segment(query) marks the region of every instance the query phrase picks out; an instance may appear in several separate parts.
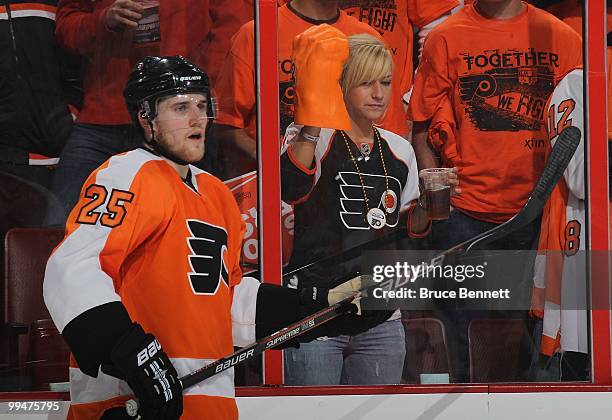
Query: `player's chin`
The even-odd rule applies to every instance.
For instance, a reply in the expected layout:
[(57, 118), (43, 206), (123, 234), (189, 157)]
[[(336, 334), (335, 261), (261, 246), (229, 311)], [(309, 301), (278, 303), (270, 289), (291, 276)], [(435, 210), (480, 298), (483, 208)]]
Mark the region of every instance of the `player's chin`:
[(196, 163), (202, 160), (204, 156), (205, 150), (204, 144), (202, 144), (202, 145), (196, 148), (192, 148), (185, 153), (184, 156), (185, 154), (184, 160), (189, 163)]

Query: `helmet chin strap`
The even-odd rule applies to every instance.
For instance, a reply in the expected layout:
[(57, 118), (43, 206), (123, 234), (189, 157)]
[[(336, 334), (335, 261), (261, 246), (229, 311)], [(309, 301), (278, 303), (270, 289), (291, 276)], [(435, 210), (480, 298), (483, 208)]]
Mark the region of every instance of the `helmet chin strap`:
[(168, 159), (176, 164), (185, 166), (190, 163), (179, 158), (156, 140), (154, 128), (151, 120), (147, 118), (151, 131), (151, 136), (152, 134), (151, 140), (147, 142), (152, 148), (154, 152), (158, 155)]

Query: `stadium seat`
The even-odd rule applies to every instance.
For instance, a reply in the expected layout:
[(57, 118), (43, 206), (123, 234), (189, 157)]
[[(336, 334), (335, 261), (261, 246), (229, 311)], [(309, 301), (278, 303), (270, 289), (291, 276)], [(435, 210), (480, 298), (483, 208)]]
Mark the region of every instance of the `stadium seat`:
[(470, 322), (468, 330), (470, 378), (470, 382), (495, 382), (516, 381), (520, 373), (520, 357), (521, 341), (524, 337), (525, 329), (524, 319), (493, 318), (491, 319), (475, 319)]
[(452, 382), (452, 372), (444, 326), (442, 322), (435, 318), (418, 318), (408, 319), (402, 319), (405, 331), (406, 349), (406, 353), (402, 378), (403, 383), (421, 383), (421, 374), (448, 374)]
[(30, 378), (33, 390), (38, 390), (47, 389), (49, 383), (68, 382), (68, 372), (69, 348), (50, 318), (42, 320), (37, 320), (30, 324), (29, 337), (29, 346), (25, 364), (25, 374)]
[[(0, 171), (0, 239), (2, 243), (0, 247), (0, 273), (5, 274), (5, 238), (8, 231), (13, 228), (38, 228), (44, 226), (60, 225), (63, 206), (48, 190), (40, 185), (10, 173)], [(4, 289), (4, 283), (0, 287), (0, 312), (3, 318), (0, 322), (0, 372), (6, 372), (9, 361), (8, 339), (10, 335), (4, 320), (5, 309), (4, 304), (5, 300), (3, 295)], [(10, 331), (15, 334), (18, 330), (17, 326), (11, 326)]]
[[(4, 347), (8, 354), (8, 368), (7, 373), (15, 378), (21, 378), (20, 386), (28, 389), (32, 385), (42, 386), (51, 382), (66, 381), (68, 376), (68, 353), (67, 348), (52, 322), (43, 300), (42, 287), (46, 263), (52, 251), (63, 237), (63, 229), (53, 228), (13, 228), (5, 236), (5, 272), (3, 290), (4, 317), (2, 327)], [(63, 375), (58, 375), (57, 370), (64, 371)], [(45, 374), (46, 370), (50, 372), (47, 378)], [(26, 377), (34, 373), (35, 377)], [(63, 360), (63, 367), (58, 365)]]

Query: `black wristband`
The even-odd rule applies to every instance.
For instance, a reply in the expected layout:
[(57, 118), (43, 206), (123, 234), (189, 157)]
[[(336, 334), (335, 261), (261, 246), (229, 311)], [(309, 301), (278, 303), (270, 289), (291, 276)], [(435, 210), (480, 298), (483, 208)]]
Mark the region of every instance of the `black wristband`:
[(132, 321), (122, 302), (111, 302), (87, 310), (69, 322), (63, 330), (62, 334), (77, 362), (81, 371), (90, 376), (97, 377), (99, 368), (102, 364), (110, 363), (110, 353), (118, 341), (132, 326)]
[(327, 288), (312, 286), (308, 286), (310, 287), (298, 288), (300, 299), (300, 304), (305, 307), (313, 307), (317, 308), (312, 312), (325, 307), (329, 305), (328, 297), (329, 289)]
[(266, 336), (300, 319), (299, 316), (300, 298), (298, 290), (271, 284), (262, 283), (258, 289), (256, 307), (256, 338), (258, 339)]
[(256, 308), (256, 338), (259, 339), (277, 331), (323, 308), (328, 306), (328, 294), (329, 290), (325, 288), (309, 287), (296, 289), (263, 283), (258, 290)]

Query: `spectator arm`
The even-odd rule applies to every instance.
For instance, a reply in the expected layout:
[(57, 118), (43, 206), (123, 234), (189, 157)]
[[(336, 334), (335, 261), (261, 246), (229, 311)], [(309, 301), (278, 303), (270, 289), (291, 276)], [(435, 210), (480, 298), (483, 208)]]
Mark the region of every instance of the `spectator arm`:
[(100, 34), (114, 34), (104, 26), (104, 20), (108, 7), (94, 10), (92, 3), (90, 1), (68, 0), (60, 0), (57, 11), (56, 22), (56, 29), (55, 33), (59, 45), (67, 51), (74, 54), (86, 54), (92, 52), (97, 42), (100, 43)]
[(427, 168), (430, 168), (439, 166), (437, 155), (428, 140), (430, 120), (426, 121), (414, 122), (413, 130), (412, 143), (415, 153), (419, 170)]

